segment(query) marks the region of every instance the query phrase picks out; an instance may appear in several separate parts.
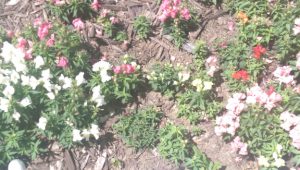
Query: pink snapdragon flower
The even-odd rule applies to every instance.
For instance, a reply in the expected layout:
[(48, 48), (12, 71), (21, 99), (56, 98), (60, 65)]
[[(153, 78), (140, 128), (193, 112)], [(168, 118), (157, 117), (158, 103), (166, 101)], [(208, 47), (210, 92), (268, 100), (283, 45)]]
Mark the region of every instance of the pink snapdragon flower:
[(211, 56), (207, 58), (206, 61), (206, 68), (208, 69), (207, 74), (212, 77), (213, 77), (214, 73), (219, 70), (219, 65), (217, 56)]
[(111, 11), (107, 9), (103, 9), (100, 15), (102, 18), (109, 16), (108, 15)]
[(48, 47), (52, 47), (55, 43), (55, 35), (53, 34), (51, 34), (50, 39), (47, 40), (46, 45)]
[(288, 112), (290, 111), (286, 111), (282, 113), (281, 113), (280, 117), (281, 123), (281, 127), (288, 132), (289, 132), (289, 135), (292, 139), (292, 145), (298, 149), (300, 149), (300, 117), (295, 115), (295, 114)]
[(270, 111), (271, 110), (279, 104), (282, 100), (282, 98), (280, 94), (276, 93), (273, 87), (269, 87), (271, 88), (267, 90), (264, 90), (259, 86), (257, 84), (251, 88), (247, 90), (247, 96), (246, 103), (251, 104), (258, 104), (264, 107), (268, 110)]
[(118, 74), (122, 73), (122, 69), (121, 66), (116, 66), (113, 68), (113, 72), (116, 74)]
[(99, 2), (97, 1), (99, 0), (93, 0), (92, 5), (91, 3), (91, 8), (95, 10), (95, 11), (99, 11), (98, 10), (101, 6)]
[(27, 40), (22, 37), (18, 38), (18, 43), (17, 48), (24, 50), (25, 50), (25, 49), (27, 45)]
[(158, 18), (162, 23), (166, 22), (168, 18), (170, 18), (174, 19), (180, 17), (184, 19), (185, 20), (189, 20), (191, 17), (190, 11), (188, 9), (181, 6), (181, 0), (163, 0), (162, 5), (161, 3), (160, 10), (162, 11), (161, 15), (158, 16)]
[(294, 82), (294, 76), (290, 74), (292, 70), (293, 69), (289, 66), (281, 66), (283, 67), (278, 67), (273, 73), (274, 77), (276, 77), (276, 80), (280, 82), (280, 83), (289, 84), (293, 84)]
[(44, 22), (39, 26), (38, 31), (38, 38), (39, 36), (40, 40), (44, 40), (47, 35), (48, 35), (50, 27), (51, 28), (52, 28), (52, 24), (48, 22)]
[(298, 35), (300, 32), (300, 18), (296, 18), (294, 22), (293, 34), (296, 35)]
[(240, 125), (240, 120), (239, 116), (240, 114), (246, 107), (243, 100), (246, 98), (245, 94), (241, 93), (234, 93), (232, 97), (228, 99), (228, 102), (226, 106), (227, 112), (225, 112), (222, 116), (218, 116), (216, 119), (216, 121), (215, 132), (217, 136), (220, 136), (227, 133), (227, 134), (231, 134), (233, 136), (235, 135), (236, 129), (238, 129)]
[(186, 8), (185, 7), (182, 11), (181, 9), (181, 15), (185, 20), (189, 20), (191, 17), (190, 11)]
[(300, 70), (300, 52), (298, 52), (296, 56), (297, 59), (296, 64), (297, 69)]
[(235, 27), (235, 22), (233, 21), (228, 21), (227, 24), (229, 32), (230, 31), (234, 31)]
[(11, 39), (11, 37), (12, 39), (15, 35), (14, 31), (10, 30), (9, 29), (6, 33), (7, 37)]
[(68, 67), (68, 64), (69, 62), (67, 58), (63, 56), (60, 56), (57, 61), (57, 67), (64, 68)]
[(289, 131), (294, 127), (299, 124), (300, 124), (300, 117), (297, 117), (297, 116), (293, 114), (288, 111), (286, 111), (282, 113), (281, 112), (280, 119), (282, 121), (281, 126), (284, 130)]
[(60, 6), (64, 5), (66, 3), (65, 0), (54, 0), (52, 1), (55, 5)]
[(135, 72), (135, 66), (134, 66), (131, 64), (123, 64), (119, 66), (115, 66), (113, 69), (114, 73), (117, 74), (131, 74)]
[(41, 25), (42, 24), (42, 20), (39, 16), (39, 18), (34, 19), (33, 25), (35, 28)]
[(247, 146), (249, 146), (245, 143), (241, 142), (241, 140), (239, 136), (235, 137), (235, 139), (230, 143), (231, 145), (232, 152), (238, 152), (238, 154), (243, 155), (248, 155)]
[(118, 18), (117, 18), (113, 16), (109, 18), (111, 19), (110, 20), (112, 24), (117, 24), (119, 22)]
[(79, 18), (77, 18), (73, 20), (72, 23), (74, 27), (77, 31), (79, 31), (83, 29), (84, 29), (85, 25), (83, 21)]

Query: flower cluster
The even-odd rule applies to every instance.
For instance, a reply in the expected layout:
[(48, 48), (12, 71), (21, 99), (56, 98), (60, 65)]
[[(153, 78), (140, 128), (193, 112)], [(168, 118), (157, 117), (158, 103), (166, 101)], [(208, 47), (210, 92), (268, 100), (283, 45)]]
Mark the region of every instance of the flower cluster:
[(216, 122), (215, 133), (219, 136), (220, 136), (227, 133), (228, 134), (232, 134), (230, 135), (234, 136), (237, 129), (240, 125), (239, 123), (240, 119), (239, 116), (242, 111), (246, 108), (246, 106), (243, 101), (246, 97), (245, 94), (241, 93), (235, 93), (228, 101), (227, 105), (226, 106), (227, 112), (220, 117), (218, 117), (216, 118)]
[(295, 76), (291, 75), (292, 68), (289, 66), (283, 66), (281, 67), (277, 67), (277, 68), (273, 73), (274, 76), (278, 82), (283, 83), (288, 85), (296, 83), (294, 81), (294, 77)]
[(97, 72), (99, 72), (101, 77), (101, 80), (103, 83), (108, 81), (111, 80), (111, 76), (109, 75), (108, 71), (111, 70), (112, 67), (110, 63), (102, 60), (94, 64), (93, 65), (92, 71)]
[(135, 69), (136, 63), (132, 63), (130, 64), (124, 64), (117, 66), (116, 65), (113, 69), (113, 72), (116, 74), (131, 74), (135, 72), (136, 68)]
[(165, 22), (170, 18), (174, 19), (180, 17), (178, 18), (183, 18), (184, 20), (188, 20), (192, 17), (191, 16), (189, 9), (182, 7), (181, 2), (181, 0), (163, 0), (162, 5), (161, 3), (160, 9), (162, 10), (162, 14), (159, 16), (159, 20), (164, 23)]
[[(263, 167), (266, 167), (267, 168), (271, 166), (275, 166), (275, 167), (279, 168), (283, 166), (285, 166), (285, 161), (282, 159), (281, 152), (283, 148), (282, 147), (279, 143), (276, 147), (276, 151), (274, 153), (273, 151), (272, 158), (270, 159), (268, 159), (268, 158), (261, 155), (259, 156), (258, 160), (258, 164)], [(271, 163), (270, 164), (271, 159), (275, 160)]]
[(237, 80), (241, 80), (245, 81), (249, 80), (249, 75), (247, 71), (245, 70), (238, 70), (240, 71), (236, 71), (236, 72), (232, 74), (232, 78), (233, 78)]
[(258, 59), (262, 58), (260, 57), (266, 53), (266, 47), (265, 49), (262, 45), (258, 45), (254, 47), (253, 48), (253, 52), (254, 58)]
[(93, 124), (91, 124), (91, 128), (89, 129), (83, 129), (82, 131), (77, 129), (73, 129), (72, 133), (73, 137), (73, 142), (83, 141), (82, 140), (84, 139), (88, 141), (91, 136), (93, 136), (96, 140), (99, 139), (100, 134), (100, 130), (98, 126), (99, 125)]
[(234, 152), (238, 152), (239, 155), (248, 155), (248, 153), (247, 149), (248, 145), (245, 143), (241, 142), (241, 140), (239, 136), (235, 137), (233, 141), (230, 143), (232, 151)]
[(289, 135), (292, 139), (292, 145), (298, 149), (300, 149), (300, 117), (295, 115), (295, 114), (288, 112), (290, 111), (286, 111), (282, 113), (281, 112), (280, 119), (282, 121), (281, 126), (284, 129), (289, 132)]
[(208, 69), (207, 74), (212, 77), (213, 77), (214, 73), (219, 70), (220, 67), (219, 66), (218, 60), (217, 56), (211, 56), (207, 58), (206, 61), (206, 68)]
[(91, 8), (95, 10), (96, 11), (98, 11), (99, 8), (101, 8), (101, 4), (97, 1), (99, 0), (93, 0), (93, 2), (91, 4)]
[(247, 90), (247, 96), (246, 103), (249, 104), (258, 104), (262, 106), (263, 106), (270, 111), (271, 110), (275, 107), (281, 102), (282, 98), (280, 94), (276, 93), (273, 87), (269, 87), (271, 88), (267, 90), (266, 91), (256, 84), (256, 85)]
[(79, 18), (77, 18), (73, 20), (72, 23), (74, 27), (77, 31), (79, 31), (83, 29), (84, 29), (85, 25), (83, 21)]
[(213, 85), (213, 83), (209, 81), (203, 81), (200, 79), (196, 79), (192, 81), (192, 84), (195, 88), (196, 86), (196, 91), (200, 92), (202, 91), (211, 90)]

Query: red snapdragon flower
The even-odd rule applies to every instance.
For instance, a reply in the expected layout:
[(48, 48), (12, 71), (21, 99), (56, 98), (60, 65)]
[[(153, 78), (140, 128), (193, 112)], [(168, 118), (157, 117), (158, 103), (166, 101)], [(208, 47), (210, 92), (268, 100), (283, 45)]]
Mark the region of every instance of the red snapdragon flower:
[(253, 47), (253, 52), (254, 58), (259, 59), (260, 59), (261, 55), (264, 55), (266, 52), (266, 48), (265, 48), (261, 45), (255, 45), (257, 46)]
[(248, 75), (247, 71), (243, 70), (239, 70), (241, 71), (236, 71), (236, 72), (232, 74), (232, 78), (233, 78), (237, 80), (242, 80), (246, 81), (249, 80), (249, 73)]

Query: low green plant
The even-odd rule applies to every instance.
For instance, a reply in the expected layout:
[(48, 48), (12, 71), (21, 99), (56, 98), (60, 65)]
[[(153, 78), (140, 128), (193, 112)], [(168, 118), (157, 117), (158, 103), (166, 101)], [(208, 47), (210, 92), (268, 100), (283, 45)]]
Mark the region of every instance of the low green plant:
[(195, 60), (199, 62), (199, 63), (196, 64), (202, 66), (204, 63), (204, 61), (207, 57), (209, 53), (208, 47), (207, 47), (206, 43), (202, 40), (198, 40), (195, 42), (195, 46), (193, 52), (195, 56)]
[(139, 110), (135, 113), (131, 113), (131, 114), (127, 116), (123, 116), (113, 127), (117, 134), (121, 136), (122, 139), (128, 146), (133, 147), (137, 150), (142, 149), (154, 147), (158, 140), (158, 126), (160, 122), (161, 116), (162, 118), (162, 113), (157, 111), (153, 108), (148, 108)]
[(185, 159), (185, 165), (187, 169), (192, 170), (218, 170), (222, 168), (221, 164), (212, 162), (207, 156), (196, 147), (193, 147), (193, 156)]
[(181, 84), (184, 83), (180, 80), (179, 73), (183, 70), (181, 69), (183, 68), (174, 66), (171, 64), (166, 64), (160, 65), (162, 64), (157, 64), (153, 66), (150, 73), (148, 73), (147, 78), (152, 89), (156, 91), (160, 92), (163, 94), (171, 97), (175, 95), (180, 89)]
[(182, 94), (180, 94), (177, 101), (178, 101), (178, 111), (177, 113), (179, 117), (184, 117), (188, 119), (192, 124), (198, 123), (200, 121), (204, 119), (213, 118), (220, 112), (222, 107), (220, 103), (220, 102), (215, 101), (215, 96), (212, 91), (205, 91), (197, 92), (193, 90), (188, 90)]
[(209, 169), (207, 170), (216, 170), (221, 168), (219, 167), (221, 167), (219, 163), (214, 163), (191, 142), (190, 137), (190, 136), (187, 130), (181, 126), (177, 126), (167, 122), (166, 126), (161, 129), (160, 130), (159, 134), (160, 140), (160, 142), (157, 147), (161, 155), (165, 158), (169, 159), (178, 165), (178, 164), (182, 163), (189, 169), (194, 170), (198, 169), (203, 170)]
[[(133, 95), (138, 91), (136, 91), (144, 81), (141, 74), (140, 67), (128, 54), (123, 57), (123, 64), (118, 65), (118, 63), (114, 66), (106, 61), (100, 61), (94, 64), (94, 68), (99, 67), (99, 69), (94, 69), (91, 79), (91, 87), (101, 86), (101, 93), (105, 96), (107, 101), (111, 103), (116, 103), (114, 102), (119, 101), (124, 104), (127, 103), (132, 102), (134, 98)], [(103, 78), (104, 70), (105, 68), (105, 81)]]
[(169, 159), (177, 164), (177, 165), (181, 163), (186, 159), (184, 158), (190, 157), (190, 156), (192, 152), (192, 147), (190, 142), (188, 139), (188, 131), (182, 127), (180, 126), (176, 126), (172, 124), (168, 123), (164, 128), (160, 129), (159, 135), (160, 141), (160, 142), (157, 147), (161, 155), (165, 158)]
[(133, 26), (137, 34), (137, 37), (140, 39), (147, 39), (149, 35), (151, 30), (151, 26), (149, 20), (144, 16), (138, 16), (134, 21)]
[(123, 41), (128, 39), (127, 35), (124, 29), (123, 25), (114, 13), (109, 10), (105, 9), (103, 9), (101, 14), (99, 18), (97, 19), (97, 23), (101, 24), (103, 27), (104, 34), (105, 34), (109, 37), (117, 41)]
[(73, 20), (74, 19), (79, 17), (83, 19), (88, 19), (92, 17), (95, 13), (91, 7), (90, 3), (92, 2), (89, 0), (70, 0), (68, 1), (64, 1), (64, 3), (60, 5), (58, 4), (56, 4), (52, 1), (48, 2), (47, 6), (50, 13), (51, 14), (64, 21), (68, 23), (71, 23)]
[(290, 140), (288, 135), (280, 126), (281, 122), (278, 116), (274, 114), (269, 114), (261, 108), (253, 106), (248, 109), (247, 113), (242, 113), (240, 120), (240, 127), (238, 131), (238, 136), (240, 136), (243, 141), (247, 142), (250, 153), (257, 155), (262, 155), (266, 157), (272, 157), (273, 151), (272, 147), (273, 149), (278, 143), (283, 147), (282, 151), (284, 156), (287, 152), (290, 144)]

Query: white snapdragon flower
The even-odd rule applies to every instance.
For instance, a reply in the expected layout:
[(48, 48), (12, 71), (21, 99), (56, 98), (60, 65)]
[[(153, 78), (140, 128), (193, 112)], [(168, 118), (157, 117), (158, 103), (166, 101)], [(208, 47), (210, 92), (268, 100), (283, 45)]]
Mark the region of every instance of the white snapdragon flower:
[(29, 85), (34, 91), (36, 88), (40, 83), (41, 82), (34, 77), (35, 76), (30, 76), (30, 81), (29, 79), (30, 83)]
[(32, 102), (30, 98), (29, 97), (25, 97), (27, 98), (22, 99), (20, 103), (20, 104), (22, 107), (26, 107), (30, 105), (31, 103), (32, 105)]
[(83, 138), (86, 138), (84, 139), (89, 140), (91, 134), (89, 130), (85, 129), (84, 129), (81, 134), (82, 134)]
[(62, 88), (65, 89), (67, 89), (71, 87), (72, 85), (72, 79), (67, 77), (64, 77), (64, 75), (62, 73), (59, 78), (59, 80), (62, 84)]
[(8, 112), (8, 110), (10, 102), (8, 99), (0, 97), (0, 110), (5, 111), (3, 112)]
[(41, 74), (42, 78), (40, 78), (44, 81), (46, 81), (50, 79), (51, 77), (52, 79), (52, 73), (51, 75), (50, 69), (45, 69), (47, 70), (43, 70)]
[(41, 65), (42, 67), (45, 63), (44, 60), (41, 56), (37, 56), (33, 61), (35, 63), (35, 67), (36, 69), (41, 68)]
[(94, 124), (91, 125), (90, 133), (94, 136), (96, 140), (99, 139), (100, 133), (100, 131), (98, 125)]
[(13, 59), (13, 64), (15, 68), (16, 71), (20, 73), (21, 72), (26, 73), (28, 69), (27, 68), (26, 64), (24, 60), (20, 61), (14, 61)]
[(55, 96), (53, 92), (50, 92), (46, 94), (49, 99), (54, 100), (55, 98)]
[(275, 159), (275, 162), (273, 164), (274, 166), (278, 168), (281, 167), (285, 166), (285, 161), (281, 158)]
[(265, 167), (269, 167), (270, 165), (271, 164), (267, 161), (269, 161), (266, 157), (262, 156), (261, 155), (258, 159), (258, 164), (261, 166)]
[(107, 71), (101, 71), (100, 74), (101, 76), (101, 80), (103, 83), (108, 81), (111, 80), (111, 76), (109, 75), (108, 75)]
[(100, 72), (101, 80), (103, 82), (105, 82), (111, 80), (111, 76), (109, 76), (107, 71), (112, 68), (111, 64), (105, 61), (102, 61), (102, 60), (94, 64), (92, 70), (95, 72)]
[(3, 91), (3, 95), (9, 99), (11, 99), (12, 96), (15, 92), (15, 90), (13, 86), (9, 85), (7, 85)]
[(80, 130), (76, 129), (73, 129), (72, 136), (73, 134), (73, 142), (80, 141), (83, 139), (83, 138), (80, 133)]
[(43, 87), (49, 92), (53, 91), (52, 90), (52, 85), (50, 81), (51, 80), (46, 80), (44, 81), (43, 79)]
[(61, 86), (57, 85), (56, 83), (53, 87), (53, 89), (56, 95), (61, 89)]
[(79, 86), (84, 83), (86, 83), (86, 80), (84, 78), (84, 72), (80, 72), (76, 77), (75, 79), (76, 81), (76, 85)]
[(40, 116), (39, 121), (36, 125), (39, 126), (37, 127), (43, 130), (45, 130), (47, 123), (48, 122), (46, 118), (45, 117), (41, 117)]
[(20, 113), (15, 110), (14, 111), (14, 112), (12, 116), (15, 121), (19, 121), (21, 115), (20, 114)]
[(19, 82), (17, 81), (21, 78), (20, 77), (19, 73), (13, 70), (10, 75), (10, 81), (14, 83), (15, 84)]
[(26, 75), (21, 75), (21, 85), (24, 86), (29, 86), (30, 84), (30, 77)]
[(93, 65), (92, 71), (97, 72), (103, 70), (107, 70), (111, 69), (112, 65), (111, 67), (111, 64), (105, 61), (102, 60), (98, 62)]
[(213, 85), (213, 83), (208, 81), (204, 81), (203, 84), (204, 86), (203, 90), (211, 90)]
[(92, 93), (93, 92), (91, 100), (95, 102), (97, 105), (95, 106), (99, 107), (102, 106), (106, 104), (105, 99), (103, 95), (101, 95), (101, 89), (99, 85), (95, 87), (92, 89)]
[(9, 84), (10, 78), (2, 74), (0, 74), (0, 84), (4, 84), (2, 85), (6, 84), (4, 85)]
[(19, 49), (18, 49), (8, 42), (4, 42), (3, 44), (2, 51), (0, 55), (4, 60), (5, 63), (8, 63), (13, 61), (14, 60), (23, 58), (24, 60), (24, 53)]
[(183, 82), (187, 81), (190, 77), (190, 73), (188, 72), (179, 72), (178, 75), (179, 81)]

